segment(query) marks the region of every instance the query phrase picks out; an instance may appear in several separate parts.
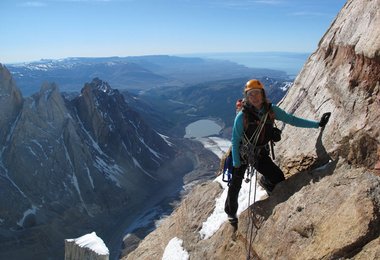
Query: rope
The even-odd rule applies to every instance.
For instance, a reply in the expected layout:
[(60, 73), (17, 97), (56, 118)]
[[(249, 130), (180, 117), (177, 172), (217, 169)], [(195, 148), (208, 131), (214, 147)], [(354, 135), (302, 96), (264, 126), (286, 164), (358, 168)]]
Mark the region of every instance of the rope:
[[(264, 126), (268, 116), (268, 112), (261, 118), (259, 127), (257, 127), (253, 135), (249, 139), (244, 132), (244, 137), (248, 140), (245, 140), (249, 142), (245, 145), (252, 144), (252, 149), (255, 149), (256, 146), (261, 132)], [(253, 158), (247, 158), (248, 164), (249, 164), (248, 169), (248, 176), (252, 175), (251, 176), (251, 179), (254, 173), (255, 175), (254, 199), (253, 202), (254, 204), (256, 200), (256, 194), (257, 176), (257, 172), (255, 168), (253, 167), (254, 163), (254, 162)], [(248, 248), (247, 259), (248, 260), (250, 259), (251, 249), (252, 244), (253, 240), (253, 225), (251, 227), (251, 218), (248, 214), (248, 222), (246, 234), (246, 239), (248, 242), (248, 232), (250, 229), (250, 235)], [(252, 188), (252, 180), (250, 183), (248, 199), (248, 210), (250, 207), (250, 200)], [(251, 142), (253, 138), (253, 142), (251, 144)], [(253, 224), (253, 220), (252, 223)]]
[[(246, 241), (248, 241), (248, 233), (250, 230), (249, 241), (247, 257), (247, 260), (251, 259), (250, 258), (251, 250), (253, 239), (253, 228), (250, 228), (252, 219), (249, 215), (248, 218), (248, 223), (246, 233)], [(255, 179), (254, 194), (253, 203), (257, 202), (256, 201), (256, 191), (257, 177), (257, 173), (256, 169), (251, 166), (249, 166), (249, 172), (252, 172), (253, 172), (252, 175), (254, 174), (255, 175)], [(252, 185), (252, 181), (250, 183), (249, 192), (248, 203), (248, 207), (247, 207), (249, 210), (250, 205), (251, 189)], [(254, 170), (252, 171), (252, 167)], [(252, 223), (253, 225), (253, 220)]]

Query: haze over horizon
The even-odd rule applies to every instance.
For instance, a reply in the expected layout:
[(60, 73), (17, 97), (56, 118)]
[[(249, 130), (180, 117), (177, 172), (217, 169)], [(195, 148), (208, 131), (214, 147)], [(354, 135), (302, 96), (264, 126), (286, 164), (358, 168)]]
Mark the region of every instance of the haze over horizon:
[(172, 55), (198, 53), (286, 51), (284, 52), (311, 52), (315, 50), (319, 41), (344, 4), (346, 0), (323, 0), (319, 1), (297, 0), (238, 0), (212, 0), (206, 1), (194, 0), (50, 0), (3, 0), (0, 4), (0, 15), (2, 43), (0, 47), (1, 63), (10, 63), (34, 61), (44, 59), (57, 59), (69, 57), (90, 57), (131, 56), (165, 54)]

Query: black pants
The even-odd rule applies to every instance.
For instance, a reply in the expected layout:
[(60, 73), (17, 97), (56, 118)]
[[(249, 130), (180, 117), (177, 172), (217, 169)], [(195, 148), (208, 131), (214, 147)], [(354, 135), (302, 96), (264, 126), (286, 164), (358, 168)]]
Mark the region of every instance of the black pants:
[[(244, 175), (248, 165), (245, 164), (233, 169), (232, 178), (228, 191), (227, 198), (225, 204), (225, 212), (229, 215), (233, 216), (236, 215), (238, 207), (238, 197)], [(275, 164), (269, 156), (269, 152), (261, 155), (260, 156), (254, 165), (254, 168), (264, 176), (266, 180), (273, 184), (273, 187), (281, 181), (285, 180), (284, 175), (280, 168)]]

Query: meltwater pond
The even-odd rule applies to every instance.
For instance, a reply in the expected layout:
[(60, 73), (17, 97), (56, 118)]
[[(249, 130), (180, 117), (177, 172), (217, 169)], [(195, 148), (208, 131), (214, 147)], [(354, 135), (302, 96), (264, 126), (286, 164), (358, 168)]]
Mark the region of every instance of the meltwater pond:
[(207, 119), (203, 119), (194, 122), (188, 125), (185, 130), (186, 131), (185, 138), (197, 138), (206, 137), (212, 135), (217, 135), (221, 131), (222, 127), (215, 122), (215, 121)]

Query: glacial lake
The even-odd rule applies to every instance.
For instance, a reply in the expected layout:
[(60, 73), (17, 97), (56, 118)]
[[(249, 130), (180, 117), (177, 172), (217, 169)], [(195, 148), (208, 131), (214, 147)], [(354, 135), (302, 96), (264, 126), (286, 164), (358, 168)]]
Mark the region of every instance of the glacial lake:
[(222, 127), (215, 122), (215, 121), (207, 119), (203, 119), (194, 122), (188, 125), (185, 130), (186, 131), (185, 138), (197, 138), (206, 137), (212, 135), (217, 135), (221, 131)]

